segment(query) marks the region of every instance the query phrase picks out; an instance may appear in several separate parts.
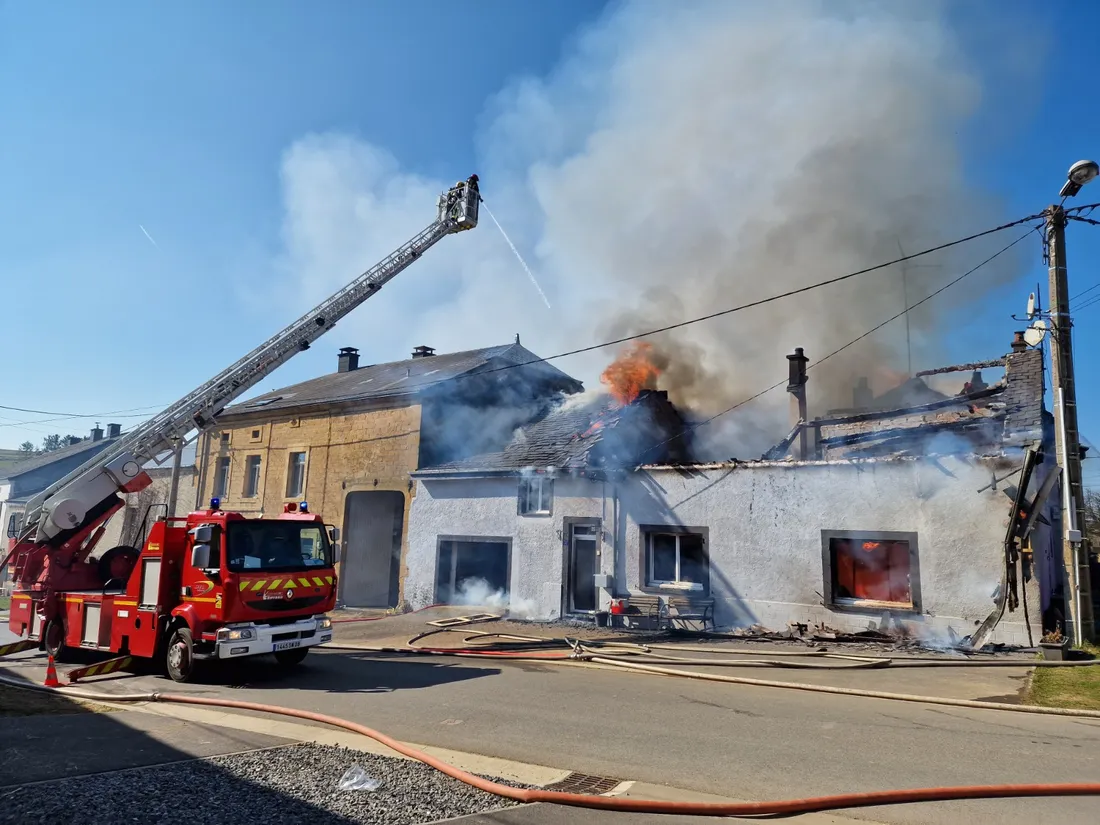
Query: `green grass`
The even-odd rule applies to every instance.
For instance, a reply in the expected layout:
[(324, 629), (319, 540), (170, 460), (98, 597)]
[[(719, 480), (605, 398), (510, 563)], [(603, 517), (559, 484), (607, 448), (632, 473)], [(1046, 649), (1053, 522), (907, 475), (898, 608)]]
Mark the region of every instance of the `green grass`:
[[(1100, 710), (1100, 658), (1096, 663), (1090, 666), (1051, 668), (1038, 668), (1033, 672), (1027, 695), (1027, 703), (1041, 706), (1093, 710)], [(1100, 647), (1086, 643), (1075, 648), (1096, 657), (1100, 657)]]
[(4, 595), (0, 595), (0, 610), (6, 610), (10, 609), (11, 600), (9, 596)]

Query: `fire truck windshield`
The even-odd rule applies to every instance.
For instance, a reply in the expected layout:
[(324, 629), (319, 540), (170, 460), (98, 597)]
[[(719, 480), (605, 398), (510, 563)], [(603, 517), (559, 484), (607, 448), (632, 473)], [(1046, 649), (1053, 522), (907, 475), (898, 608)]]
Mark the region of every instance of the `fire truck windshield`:
[(292, 571), (332, 565), (332, 550), (323, 524), (289, 521), (246, 520), (229, 522), (226, 533), (226, 549), (229, 569), (234, 572), (251, 571)]

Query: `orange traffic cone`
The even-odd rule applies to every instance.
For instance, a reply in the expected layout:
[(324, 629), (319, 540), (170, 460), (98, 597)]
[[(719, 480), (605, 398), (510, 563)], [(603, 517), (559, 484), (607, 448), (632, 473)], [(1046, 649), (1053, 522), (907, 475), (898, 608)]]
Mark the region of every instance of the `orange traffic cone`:
[(52, 654), (48, 654), (48, 665), (44, 685), (53, 688), (61, 687), (62, 685), (58, 678)]

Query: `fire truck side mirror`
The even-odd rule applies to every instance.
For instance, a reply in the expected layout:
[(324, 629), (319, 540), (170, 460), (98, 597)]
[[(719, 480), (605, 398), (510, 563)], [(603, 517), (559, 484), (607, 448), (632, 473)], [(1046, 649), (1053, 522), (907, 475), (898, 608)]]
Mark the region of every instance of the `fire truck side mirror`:
[(7, 536), (10, 538), (16, 538), (18, 535), (20, 526), (21, 514), (17, 513), (12, 513), (9, 518), (7, 528)]
[(210, 568), (211, 549), (208, 544), (195, 544), (192, 549), (191, 556), (191, 565), (196, 569), (206, 570)]
[(340, 530), (336, 527), (330, 526), (328, 529), (330, 541), (332, 544), (336, 544), (339, 540), (340, 536)]
[(208, 544), (212, 541), (213, 535), (213, 529), (211, 525), (201, 525), (192, 529), (190, 533), (195, 544)]

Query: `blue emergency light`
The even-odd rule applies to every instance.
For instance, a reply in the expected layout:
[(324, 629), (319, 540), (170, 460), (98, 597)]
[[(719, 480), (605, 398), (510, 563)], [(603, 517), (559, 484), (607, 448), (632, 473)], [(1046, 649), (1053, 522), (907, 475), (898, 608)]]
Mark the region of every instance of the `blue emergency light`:
[(220, 497), (212, 497), (210, 501), (210, 509), (215, 511), (220, 509)]
[(302, 501), (299, 507), (300, 512), (304, 513), (308, 511), (308, 502)]

